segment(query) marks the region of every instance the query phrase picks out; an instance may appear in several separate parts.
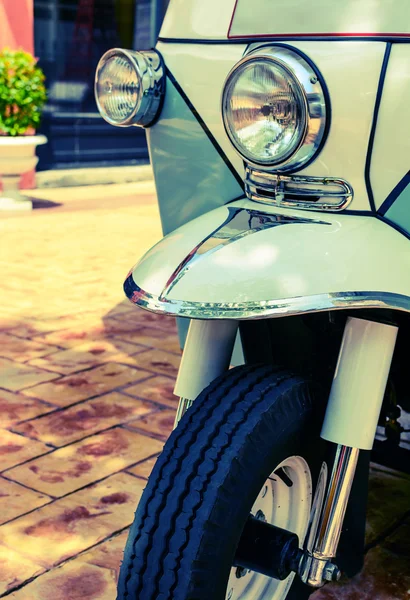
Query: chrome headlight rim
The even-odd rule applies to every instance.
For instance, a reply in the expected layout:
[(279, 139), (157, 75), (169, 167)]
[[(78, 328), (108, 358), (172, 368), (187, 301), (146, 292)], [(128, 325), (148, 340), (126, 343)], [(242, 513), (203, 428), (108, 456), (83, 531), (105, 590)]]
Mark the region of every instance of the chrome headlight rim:
[[(222, 111), (225, 130), (236, 149), (249, 164), (256, 164), (262, 167), (266, 166), (270, 167), (284, 162), (292, 155), (298, 151), (306, 135), (307, 119), (307, 108), (303, 89), (299, 82), (294, 78), (290, 69), (284, 64), (272, 59), (269, 55), (263, 54), (259, 54), (256, 56), (248, 56), (239, 61), (231, 71), (226, 80), (223, 93), (223, 106)], [(240, 78), (240, 72), (245, 72), (247, 67), (253, 64), (260, 65), (266, 63), (281, 67), (281, 71), (284, 72), (288, 79), (292, 83), (292, 87), (297, 98), (301, 112), (301, 116), (300, 131), (297, 136), (296, 140), (286, 152), (277, 159), (270, 158), (266, 159), (262, 158), (256, 162), (252, 160), (251, 156), (242, 151), (240, 145), (237, 141), (227, 115), (228, 112), (227, 105), (229, 98), (232, 97), (229, 93), (231, 89)]]
[[(94, 89), (96, 102), (99, 111), (104, 120), (110, 124), (119, 127), (128, 127), (134, 125), (145, 127), (149, 127), (153, 125), (159, 117), (164, 100), (165, 90), (165, 70), (162, 56), (155, 50), (137, 51), (120, 48), (113, 48), (104, 53), (99, 62), (96, 69)], [(125, 58), (135, 72), (139, 80), (140, 88), (136, 104), (132, 112), (125, 118), (121, 120), (111, 118), (106, 112), (100, 101), (97, 87), (101, 71), (108, 61), (115, 57), (120, 57)]]
[[(245, 56), (235, 64), (226, 78), (222, 94), (222, 117), (225, 130), (233, 146), (247, 164), (260, 169), (278, 173), (295, 172), (305, 168), (318, 157), (326, 141), (330, 127), (331, 119), (331, 109), (330, 98), (326, 84), (322, 75), (317, 67), (308, 56), (295, 47), (284, 44), (265, 43), (259, 43), (251, 44), (248, 48)], [(305, 115), (304, 133), (297, 147), (291, 151), (290, 155), (278, 160), (262, 160), (256, 161), (248, 156), (239, 146), (234, 138), (230, 133), (230, 126), (227, 121), (226, 106), (226, 94), (230, 81), (239, 68), (250, 62), (254, 62), (267, 60), (277, 65), (290, 75), (293, 84), (298, 86), (298, 89), (302, 91)]]

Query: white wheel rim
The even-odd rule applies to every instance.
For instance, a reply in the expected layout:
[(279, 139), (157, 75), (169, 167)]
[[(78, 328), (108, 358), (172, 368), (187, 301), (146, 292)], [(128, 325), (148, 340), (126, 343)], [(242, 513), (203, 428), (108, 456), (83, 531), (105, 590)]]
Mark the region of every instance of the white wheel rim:
[[(293, 456), (282, 461), (264, 484), (253, 506), (251, 511), (254, 516), (261, 510), (267, 522), (297, 534), (302, 545), (308, 528), (312, 499), (312, 480), (310, 470), (306, 461), (301, 456)], [(238, 579), (237, 574), (237, 569), (232, 567), (227, 587), (226, 600), (284, 600), (294, 579), (293, 573), (285, 581), (278, 581), (252, 571)], [(281, 478), (275, 475), (281, 468), (285, 476)], [(287, 476), (293, 485), (286, 480)]]

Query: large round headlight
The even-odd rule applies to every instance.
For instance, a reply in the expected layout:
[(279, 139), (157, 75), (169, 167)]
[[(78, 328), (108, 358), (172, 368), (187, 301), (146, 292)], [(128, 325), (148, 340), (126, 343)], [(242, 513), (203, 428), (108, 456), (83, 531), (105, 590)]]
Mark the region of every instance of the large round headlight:
[(112, 49), (104, 54), (97, 67), (95, 81), (95, 95), (98, 108), (103, 118), (112, 125), (121, 126), (137, 125), (145, 127), (151, 125), (158, 115), (164, 94), (165, 80), (161, 58), (155, 50), (141, 52), (118, 49)]
[(274, 168), (278, 171), (294, 170), (305, 166), (319, 150), (324, 141), (329, 111), (327, 96), (318, 73), (304, 57), (287, 47), (264, 46), (252, 51), (236, 65), (229, 74), (224, 88), (222, 102), (222, 113), (226, 131), (236, 149), (249, 163)]

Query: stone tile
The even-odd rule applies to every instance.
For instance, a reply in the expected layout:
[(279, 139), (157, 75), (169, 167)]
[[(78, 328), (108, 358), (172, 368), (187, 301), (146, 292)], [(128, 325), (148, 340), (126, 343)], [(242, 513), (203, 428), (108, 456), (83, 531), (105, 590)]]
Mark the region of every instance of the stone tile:
[(141, 344), (163, 350), (176, 353), (181, 355), (181, 350), (178, 337), (176, 333), (165, 333), (161, 328), (147, 327), (142, 327), (136, 331), (120, 334), (117, 335), (123, 339), (135, 343)]
[(17, 363), (7, 359), (0, 359), (1, 387), (11, 391), (18, 391), (41, 382), (49, 381), (57, 378), (58, 374), (51, 373), (38, 368)]
[[(3, 594), (21, 584), (25, 581), (45, 571), (45, 569), (34, 561), (27, 558), (15, 551), (0, 544), (0, 594)], [(25, 596), (20, 596), (21, 599), (27, 600), (31, 599), (27, 592)], [(8, 599), (14, 596), (9, 594)]]
[(49, 455), (6, 472), (7, 477), (36, 490), (57, 497), (64, 495), (100, 479), (124, 469), (138, 461), (157, 453), (162, 449), (162, 443), (139, 433), (118, 428), (110, 430), (57, 450)]
[(9, 596), (10, 600), (91, 600), (114, 600), (116, 593), (116, 582), (112, 574), (109, 570), (84, 563), (78, 558), (48, 572)]
[(115, 335), (120, 335), (125, 332), (130, 332), (139, 330), (141, 328), (141, 324), (129, 318), (132, 313), (125, 313), (127, 314), (116, 315), (113, 317), (109, 314), (102, 318), (105, 333), (110, 336)]
[(139, 354), (134, 357), (136, 364), (139, 368), (146, 369), (164, 375), (169, 375), (173, 377), (177, 377), (180, 361), (180, 356), (154, 349)]
[(18, 600), (27, 600), (28, 597), (34, 600), (86, 600), (113, 600), (116, 595), (116, 586), (119, 574), (119, 570), (128, 533), (128, 529), (126, 531), (111, 538), (73, 560), (60, 566), (45, 574), (19, 591), (13, 593), (9, 597)]
[(120, 473), (93, 486), (88, 487), (60, 500), (43, 507), (32, 513), (0, 527), (0, 543), (10, 548), (18, 548), (24, 556), (47, 568), (51, 567), (99, 543), (117, 531), (129, 526), (133, 519), (134, 512), (142, 493), (145, 482), (125, 473)]
[(45, 504), (51, 500), (50, 497), (28, 489), (16, 483), (0, 477), (0, 524), (4, 523), (19, 516)]
[(106, 339), (109, 335), (128, 333), (139, 329), (140, 325), (127, 320), (123, 317), (118, 316), (118, 318), (99, 318), (87, 319), (82, 322), (78, 321), (69, 328), (60, 330), (55, 330), (43, 335), (37, 336), (33, 339), (42, 343), (57, 345), (67, 349), (72, 348), (87, 342), (100, 342)]
[(53, 317), (49, 314), (44, 318), (38, 318), (20, 322), (11, 329), (11, 333), (16, 336), (24, 338), (30, 338), (43, 335), (64, 329), (68, 329), (86, 321), (88, 319), (95, 319), (95, 315), (93, 313), (83, 312), (77, 308), (77, 312), (65, 315), (61, 313)]
[(50, 451), (51, 448), (40, 442), (32, 440), (6, 430), (0, 430), (0, 471), (3, 471), (30, 459)]
[(127, 313), (127, 321), (139, 324), (143, 326), (156, 327), (170, 332), (177, 333), (176, 318), (157, 314), (141, 309), (136, 306), (134, 312)]
[[(105, 306), (106, 312), (122, 301), (121, 283), (130, 265), (160, 237), (160, 229), (157, 208), (153, 205), (142, 207), (136, 196), (128, 198), (126, 207), (124, 198), (111, 197), (105, 208), (101, 208), (101, 198), (93, 200), (93, 207), (84, 208), (84, 203), (77, 201), (78, 195), (76, 190), (76, 200), (64, 198), (64, 217), (53, 209), (32, 211), (30, 215), (2, 220), (2, 258), (9, 267), (8, 278), (14, 280), (15, 288), (7, 291), (2, 310), (17, 318), (28, 315), (38, 317), (57, 316), (86, 309), (92, 312)], [(123, 234), (127, 223), (137, 221), (141, 227), (141, 232), (133, 242), (132, 259), (130, 252), (130, 237)], [(30, 294), (24, 297), (21, 293), (25, 281), (31, 274), (37, 285), (30, 285)], [(98, 231), (98, 238), (104, 240), (104, 245), (96, 244), (95, 236), (90, 236), (90, 231)], [(65, 292), (60, 294), (55, 293), (56, 280), (60, 283)], [(100, 279), (97, 285), (92, 279)], [(30, 263), (30, 273), (26, 271)]]
[[(370, 473), (369, 492), (366, 531), (367, 542), (370, 542), (385, 531), (409, 510), (410, 504), (410, 479), (399, 477), (395, 474), (378, 470), (373, 468)], [(383, 498), (382, 503), (379, 498)]]
[(382, 546), (387, 550), (398, 556), (407, 557), (410, 565), (410, 515), (397, 529), (382, 542)]
[(57, 411), (43, 417), (22, 423), (14, 427), (15, 431), (57, 446), (63, 446), (95, 433), (154, 411), (157, 406), (146, 402), (126, 396), (117, 392), (113, 392), (94, 399), (83, 402), (61, 411)]
[(136, 421), (132, 421), (128, 423), (127, 427), (152, 434), (159, 437), (165, 441), (171, 433), (173, 429), (175, 417), (175, 411), (171, 409), (166, 409), (142, 417)]
[(54, 353), (49, 356), (30, 361), (31, 365), (40, 367), (66, 375), (112, 361), (124, 363), (134, 362), (131, 357), (141, 351), (146, 351), (145, 346), (139, 346), (125, 342), (119, 341), (115, 341), (107, 339), (78, 345), (73, 348)]
[(129, 387), (125, 388), (125, 392), (134, 396), (174, 408), (176, 410), (180, 399), (173, 393), (175, 385), (175, 380), (164, 376), (155, 376), (138, 383)]
[(125, 299), (125, 300), (113, 308), (110, 312), (110, 316), (115, 317), (121, 315), (119, 316), (124, 316), (124, 314), (133, 313), (135, 310), (135, 306), (127, 299)]
[(18, 338), (27, 339), (35, 338), (36, 336), (40, 336), (53, 330), (53, 327), (46, 324), (41, 320), (36, 320), (32, 318), (32, 319), (18, 323), (16, 323), (14, 327), (7, 333), (11, 333)]
[(95, 548), (87, 552), (80, 557), (82, 561), (92, 565), (109, 569), (114, 576), (116, 582), (118, 581), (119, 569), (123, 556), (124, 550), (128, 535), (128, 529), (122, 533), (114, 537), (99, 545)]
[(90, 323), (86, 323), (82, 326), (76, 325), (77, 326), (67, 329), (54, 331), (34, 337), (33, 339), (42, 343), (46, 343), (52, 345), (56, 345), (66, 349), (72, 348), (86, 342), (99, 341), (104, 338), (104, 330), (102, 326), (98, 327), (92, 327)]
[(20, 362), (25, 362), (29, 360), (47, 355), (59, 349), (56, 347), (28, 340), (24, 340), (11, 334), (3, 333), (0, 336), (0, 357), (7, 358)]
[[(144, 343), (140, 341), (144, 337), (140, 333), (146, 329), (144, 326), (139, 325), (131, 329), (118, 333), (112, 335), (113, 338), (121, 341), (125, 341), (129, 343), (138, 344)], [(152, 338), (146, 339), (144, 345), (152, 348), (158, 346), (158, 341), (159, 337), (154, 337)], [(156, 328), (157, 335), (160, 336), (167, 337), (167, 332), (163, 330)]]
[(54, 382), (38, 385), (27, 390), (27, 394), (60, 406), (66, 406), (82, 400), (108, 392), (119, 386), (123, 386), (133, 381), (141, 380), (147, 376), (145, 372), (131, 367), (113, 363), (108, 363), (74, 375), (63, 377)]
[(377, 547), (369, 551), (366, 557), (364, 569), (357, 576), (350, 580), (343, 579), (337, 584), (328, 585), (313, 594), (310, 600), (408, 600), (410, 587), (409, 557), (402, 557), (394, 554), (382, 548)]
[(7, 332), (18, 326), (20, 322), (19, 320), (11, 317), (8, 311), (4, 312), (0, 309), (0, 332)]
[(155, 345), (155, 347), (167, 352), (171, 352), (177, 354), (181, 359), (182, 353), (182, 348), (181, 350), (179, 339), (177, 335), (172, 335), (174, 336), (169, 336), (165, 337), (160, 345)]
[(0, 389), (0, 428), (6, 428), (23, 420), (30, 419), (44, 413), (50, 412), (54, 407), (35, 399), (29, 398), (21, 394), (10, 392)]
[(143, 478), (148, 479), (156, 462), (158, 457), (155, 456), (140, 463), (132, 467), (127, 469), (127, 473), (128, 472)]

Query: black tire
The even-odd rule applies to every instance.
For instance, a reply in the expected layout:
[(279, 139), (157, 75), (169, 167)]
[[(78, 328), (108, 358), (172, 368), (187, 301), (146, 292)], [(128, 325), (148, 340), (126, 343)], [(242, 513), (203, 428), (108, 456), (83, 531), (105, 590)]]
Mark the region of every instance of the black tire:
[[(268, 477), (283, 460), (290, 456), (302, 456), (309, 465), (314, 485), (323, 460), (319, 436), (321, 417), (322, 394), (315, 385), (291, 374), (268, 366), (243, 366), (231, 370), (216, 380), (202, 392), (170, 437), (154, 468), (135, 515), (126, 546), (119, 579), (117, 600), (225, 600), (228, 578), (241, 532), (255, 500)], [(304, 600), (313, 591), (295, 578), (286, 600)]]

